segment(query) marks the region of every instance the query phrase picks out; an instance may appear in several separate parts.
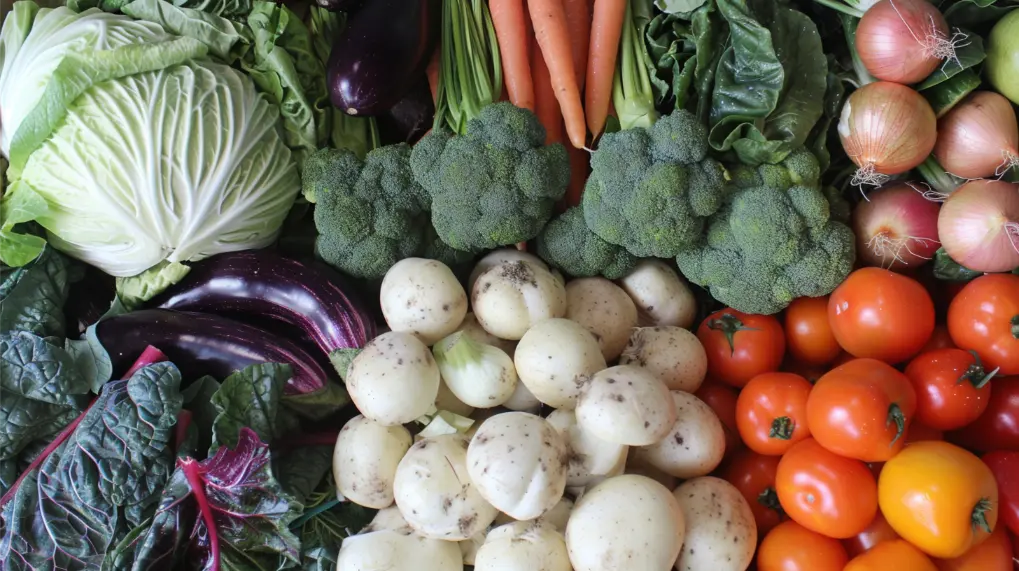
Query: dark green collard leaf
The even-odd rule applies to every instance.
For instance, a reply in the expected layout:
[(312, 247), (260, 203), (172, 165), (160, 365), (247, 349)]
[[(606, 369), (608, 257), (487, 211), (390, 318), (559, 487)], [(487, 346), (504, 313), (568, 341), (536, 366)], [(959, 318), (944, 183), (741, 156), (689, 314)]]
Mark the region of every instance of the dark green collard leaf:
[(935, 254), (933, 272), (935, 277), (942, 280), (951, 281), (970, 281), (984, 274), (983, 273), (969, 269), (959, 264), (952, 259), (943, 248), (939, 248)]
[(679, 14), (688, 15), (705, 4), (706, 0), (655, 0), (655, 6), (664, 13), (671, 14)]
[(980, 77), (971, 69), (966, 69), (949, 79), (923, 91), (922, 94), (931, 105), (937, 117), (943, 116), (968, 95), (979, 87), (981, 82)]
[(645, 45), (653, 65), (652, 86), (656, 94), (656, 104), (672, 100), (675, 109), (686, 108), (706, 122), (710, 108), (711, 90), (716, 69), (724, 47), (727, 32), (715, 6), (715, 0), (709, 0), (687, 17), (674, 14), (659, 14), (649, 22), (645, 32)]
[(956, 58), (945, 62), (921, 83), (916, 86), (916, 90), (922, 92), (946, 81), (965, 70), (972, 68), (982, 63), (986, 56), (982, 38), (974, 33), (964, 32), (968, 37), (956, 49)]
[(313, 392), (282, 396), (282, 403), (288, 409), (305, 418), (312, 420), (322, 420), (334, 414), (350, 402), (350, 397), (342, 385), (328, 381), (325, 386)]
[(805, 15), (790, 8), (761, 1), (753, 2), (752, 7), (744, 0), (718, 0), (718, 8), (729, 24), (730, 44), (719, 63), (711, 102), (709, 142), (716, 151), (734, 150), (742, 161), (749, 164), (780, 162), (794, 148), (804, 143), (822, 113), (827, 73), (827, 64), (816, 25)]
[(31, 332), (42, 337), (64, 337), (65, 331), (63, 308), (69, 293), (69, 265), (65, 257), (50, 247), (46, 247), (35, 261), (19, 268), (3, 268), (0, 272), (0, 328), (5, 331), (15, 330)]
[(271, 442), (296, 429), (298, 420), (281, 406), (285, 383), (291, 376), (290, 365), (274, 364), (255, 364), (233, 374), (225, 380), (211, 399), (218, 413), (213, 423), (213, 437), (210, 452), (221, 446), (233, 447), (242, 428), (250, 428), (262, 441)]
[(274, 462), (273, 471), (284, 490), (292, 497), (301, 503), (305, 503), (309, 496), (319, 487), (327, 473), (331, 470), (333, 446), (319, 445), (321, 446), (306, 446), (294, 449)]
[(96, 324), (92, 324), (86, 330), (84, 339), (77, 340), (67, 339), (64, 344), (65, 351), (74, 359), (75, 365), (80, 374), (89, 380), (91, 391), (98, 394), (102, 387), (111, 377), (113, 373), (112, 363), (108, 353), (99, 340), (96, 333)]
[(0, 333), (0, 460), (15, 460), (29, 442), (51, 439), (84, 410), (90, 399), (91, 379), (82, 373), (73, 355), (52, 342), (54, 338), (44, 339), (27, 332)]
[(291, 525), (298, 530), (302, 548), (301, 563), (301, 571), (331, 571), (335, 569), (339, 549), (344, 538), (358, 532), (370, 523), (376, 511), (348, 502), (337, 503), (334, 482), (329, 474), (307, 500), (304, 515)]
[[(831, 162), (831, 156), (827, 146), (831, 124), (838, 117), (845, 95), (845, 88), (840, 78), (833, 72), (829, 71), (827, 75), (827, 86), (825, 92), (822, 116), (811, 131), (804, 145), (817, 157), (820, 164), (822, 173), (827, 170)], [(829, 69), (835, 69), (830, 64)]]
[(234, 20), (243, 21), (250, 13), (252, 9), (252, 0), (172, 0), (173, 4), (179, 7), (184, 7), (193, 9)]
[(171, 363), (159, 363), (142, 368), (129, 380), (109, 382), (69, 438), (44, 460), (40, 468), (27, 476), (4, 509), (3, 518), (8, 528), (0, 544), (0, 557), (12, 570), (47, 569), (99, 569), (108, 550), (124, 532), (139, 525), (150, 515), (173, 468), (173, 428), (182, 403), (179, 372)]
[(330, 137), (332, 109), (326, 85), (325, 66), (317, 56), (311, 34), (297, 16), (283, 5), (261, 0), (256, 0), (247, 21), (254, 35), (253, 57), (244, 59), (242, 65), (262, 91), (279, 106), (283, 120), (283, 138), (287, 145), (296, 152), (299, 166), (305, 157), (326, 142)]
[(951, 4), (944, 12), (945, 19), (951, 27), (965, 28), (969, 29), (976, 28), (982, 28), (996, 22), (1007, 13), (1019, 6), (1019, 2), (1012, 0), (961, 0)]

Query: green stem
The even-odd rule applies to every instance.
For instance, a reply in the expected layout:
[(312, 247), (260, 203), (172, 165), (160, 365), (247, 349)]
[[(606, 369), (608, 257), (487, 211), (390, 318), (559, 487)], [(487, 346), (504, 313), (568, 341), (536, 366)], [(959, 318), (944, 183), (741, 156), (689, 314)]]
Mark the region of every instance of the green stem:
[(859, 22), (858, 18), (851, 15), (841, 14), (840, 19), (842, 23), (848, 48), (853, 62), (853, 67), (859, 87), (875, 82), (876, 80), (869, 72), (859, 56), (856, 46), (855, 38), (857, 29)]
[(784, 519), (786, 515), (777, 496), (777, 493), (774, 487), (769, 486), (758, 495), (757, 499), (758, 503), (768, 509), (772, 509), (778, 513), (780, 519)]
[(734, 338), (736, 333), (742, 331), (754, 331), (758, 329), (745, 326), (741, 320), (732, 314), (726, 313), (716, 319), (713, 319), (708, 322), (709, 329), (714, 330), (721, 331), (724, 335), (730, 347), (730, 353), (734, 355)]
[(942, 197), (946, 197), (953, 192), (962, 184), (961, 180), (946, 172), (933, 156), (930, 156), (916, 168), (921, 177)]
[(971, 515), (971, 522), (974, 530), (983, 530), (989, 534), (993, 532), (986, 518), (986, 513), (995, 507), (988, 498), (982, 498), (975, 505)]
[(769, 438), (777, 438), (783, 440), (790, 440), (795, 429), (795, 422), (787, 416), (775, 418), (771, 425), (769, 433)]
[(836, 0), (813, 0), (817, 3), (839, 12), (843, 14), (851, 16), (858, 19), (863, 17), (863, 12)]
[(892, 403), (889, 407), (887, 416), (886, 425), (887, 427), (893, 423), (896, 425), (897, 431), (889, 446), (893, 446), (905, 433), (906, 427), (906, 421), (904, 413), (898, 404)]
[(989, 372), (985, 371), (979, 355), (974, 351), (970, 350), (970, 354), (974, 357), (975, 361), (973, 365), (969, 366), (957, 381), (957, 385), (966, 382), (971, 383), (974, 388), (978, 389), (982, 388), (998, 373), (999, 369), (995, 369)]

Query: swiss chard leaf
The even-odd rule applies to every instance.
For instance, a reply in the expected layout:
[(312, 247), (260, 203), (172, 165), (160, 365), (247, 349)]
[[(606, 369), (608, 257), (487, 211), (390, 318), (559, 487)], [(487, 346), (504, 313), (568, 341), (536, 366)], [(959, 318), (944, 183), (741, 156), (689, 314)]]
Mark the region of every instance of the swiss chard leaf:
[(297, 448), (281, 456), (279, 461), (275, 462), (273, 470), (283, 488), (290, 496), (303, 503), (321, 483), (326, 475), (331, 470), (333, 446), (318, 445), (320, 446), (305, 446)]
[(42, 337), (65, 337), (65, 323), (63, 308), (68, 298), (70, 281), (69, 264), (65, 257), (50, 247), (46, 247), (37, 258), (27, 265), (17, 268), (3, 268), (0, 272), (0, 322), (4, 331), (14, 330), (31, 332)]
[(968, 33), (968, 37), (956, 48), (956, 58), (946, 61), (936, 70), (922, 82), (916, 86), (916, 90), (922, 92), (949, 80), (958, 74), (982, 63), (986, 56), (982, 38), (976, 34)]
[(344, 387), (334, 382), (328, 381), (325, 386), (312, 392), (301, 393), (283, 396), (282, 403), (290, 410), (305, 418), (313, 420), (322, 420), (335, 413), (351, 401)]
[(296, 429), (298, 420), (280, 405), (286, 381), (291, 377), (290, 365), (276, 364), (255, 364), (233, 374), (223, 382), (211, 399), (218, 413), (213, 422), (212, 449), (222, 446), (232, 447), (236, 445), (238, 436), (243, 428), (252, 429), (258, 438), (269, 443)]
[(208, 451), (212, 444), (212, 437), (214, 424), (219, 412), (213, 401), (213, 397), (222, 385), (209, 375), (191, 383), (182, 393), (184, 400), (184, 408), (192, 413), (191, 420), (197, 431), (196, 451)]
[(291, 525), (298, 531), (302, 547), (301, 566), (302, 571), (331, 571), (336, 569), (338, 552), (344, 538), (359, 531), (369, 524), (376, 511), (348, 502), (337, 502), (334, 483), (331, 476), (327, 476), (307, 501), (304, 515)]
[(182, 403), (179, 372), (171, 363), (157, 363), (141, 369), (129, 379), (106, 384), (101, 394), (65, 441), (57, 444), (38, 469), (28, 473), (4, 508), (3, 517), (6, 528), (0, 544), (0, 557), (12, 570), (69, 569), (99, 569), (109, 548), (117, 542), (122, 534), (140, 524), (150, 515), (173, 468), (174, 457), (172, 449), (173, 428)]
[(972, 270), (963, 266), (952, 259), (943, 248), (939, 248), (935, 254), (933, 270), (934, 276), (939, 279), (949, 281), (970, 281), (984, 274), (982, 272)]

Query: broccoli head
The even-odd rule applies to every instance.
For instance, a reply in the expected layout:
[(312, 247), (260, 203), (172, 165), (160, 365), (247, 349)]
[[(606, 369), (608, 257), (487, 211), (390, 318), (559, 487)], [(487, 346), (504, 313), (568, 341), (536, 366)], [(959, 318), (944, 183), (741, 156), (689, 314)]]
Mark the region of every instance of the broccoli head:
[[(817, 182), (816, 159), (806, 150), (792, 153), (781, 165), (761, 165), (756, 170), (758, 186), (746, 185), (751, 173), (745, 170), (733, 178), (740, 181), (723, 206), (709, 220), (706, 232), (699, 243), (682, 251), (677, 257), (678, 267), (689, 280), (708, 289), (715, 299), (740, 311), (749, 313), (772, 314), (782, 310), (796, 297), (828, 295), (851, 272), (855, 256), (855, 240), (852, 231), (844, 223), (832, 220), (829, 202)], [(780, 189), (778, 180), (787, 185)]]
[(587, 227), (581, 207), (573, 207), (552, 220), (536, 238), (536, 254), (547, 263), (574, 277), (587, 277), (600, 275), (610, 279), (619, 279), (629, 273), (639, 260), (624, 248), (604, 241)]
[(367, 279), (381, 278), (396, 261), (418, 254), (426, 248), (426, 235), (429, 228), (427, 195), (414, 179), (409, 166), (410, 146), (397, 144), (371, 150), (362, 162), (350, 150), (322, 149), (311, 155), (307, 162), (314, 167), (304, 171), (303, 182), (305, 189), (312, 189), (317, 203), (314, 212), (314, 221), (319, 235), (316, 241), (316, 253), (323, 261), (352, 276)]
[(650, 128), (634, 128), (604, 135), (591, 159), (592, 172), (586, 184), (582, 205), (587, 226), (603, 240), (626, 248), (632, 255), (642, 257), (674, 257), (685, 247), (694, 243), (702, 233), (706, 218), (718, 210), (724, 199), (727, 174), (721, 164), (707, 157), (708, 150), (707, 129), (688, 111), (679, 110), (660, 119)]
[(477, 117), (469, 120), (465, 135), (455, 135), (439, 130), (433, 131), (416, 144), (411, 155), (411, 167), (415, 177), (430, 196), (432, 225), (443, 242), (456, 249), (467, 252), (478, 252), (533, 239), (552, 216), (554, 204), (564, 195), (569, 180), (570, 166), (565, 148), (559, 144), (544, 146), (545, 131), (534, 114), (505, 102), (487, 105)]

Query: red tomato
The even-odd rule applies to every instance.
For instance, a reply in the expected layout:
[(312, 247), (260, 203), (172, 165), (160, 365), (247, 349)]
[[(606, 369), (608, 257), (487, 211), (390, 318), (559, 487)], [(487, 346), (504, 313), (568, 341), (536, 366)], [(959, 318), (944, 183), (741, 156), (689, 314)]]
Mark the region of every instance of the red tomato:
[(774, 316), (754, 315), (745, 314), (732, 309), (725, 309), (709, 315), (700, 325), (696, 334), (704, 347), (708, 358), (708, 375), (729, 385), (740, 388), (758, 374), (775, 371), (780, 367), (785, 351), (785, 338), (780, 324)]
[(873, 521), (862, 532), (851, 538), (843, 540), (843, 543), (849, 556), (854, 557), (869, 550), (881, 542), (899, 539), (898, 535), (880, 512), (878, 512)]
[(969, 282), (950, 304), (948, 315), (948, 327), (954, 342), (961, 349), (977, 351), (989, 371), (998, 368), (1001, 375), (1019, 375), (1019, 275), (1005, 274), (987, 274)]
[(916, 394), (907, 377), (887, 364), (873, 359), (856, 359), (829, 372), (816, 383), (810, 394), (807, 405), (807, 416), (812, 435), (821, 445), (837, 454), (867, 462), (887, 461), (905, 446), (905, 436), (916, 410)]
[(844, 351), (831, 363), (830, 368), (834, 368), (840, 366), (853, 360), (856, 358), (851, 354), (845, 351)]
[(986, 540), (971, 548), (962, 556), (952, 559), (932, 559), (939, 571), (1013, 571), (1012, 544), (1004, 527), (998, 527)]
[(942, 324), (937, 324), (930, 338), (925, 346), (920, 350), (920, 354), (939, 349), (952, 348), (956, 347), (952, 339), (947, 326)]
[(874, 477), (863, 462), (840, 456), (824, 448), (811, 437), (796, 444), (781, 458), (776, 475), (776, 489), (781, 505), (791, 519), (810, 530), (834, 538), (843, 539), (856, 536), (868, 526), (877, 512), (877, 485)]
[(793, 358), (812, 365), (824, 365), (833, 361), (842, 351), (832, 332), (828, 320), (827, 306), (829, 298), (825, 297), (811, 298), (806, 297), (795, 299), (785, 311), (785, 323), (786, 343), (788, 351)]
[(787, 359), (781, 368), (781, 371), (795, 374), (805, 378), (812, 384), (816, 382), (819, 378), (832, 367), (829, 365), (814, 365), (800, 361)]
[(704, 382), (694, 394), (708, 405), (716, 414), (722, 423), (726, 440), (726, 447), (725, 454), (727, 458), (744, 447), (739, 435), (736, 419), (737, 391), (729, 386), (709, 379)]
[(830, 324), (835, 337), (843, 348), (854, 356), (872, 358), (895, 364), (903, 361), (916, 354), (926, 343), (934, 330), (934, 307), (930, 295), (917, 281), (887, 270), (870, 267), (854, 271), (831, 295), (828, 308)]
[(939, 430), (931, 428), (919, 422), (914, 421), (909, 427), (907, 431), (906, 442), (908, 444), (913, 442), (928, 441), (939, 441), (944, 440), (944, 433)]
[(1019, 452), (1009, 451), (995, 451), (982, 456), (982, 460), (991, 469), (998, 486), (999, 500), (999, 522), (1003, 522), (1006, 527), (1014, 534), (1019, 532)]
[(758, 549), (756, 560), (758, 571), (842, 571), (849, 559), (845, 549), (838, 540), (811, 531), (792, 521), (786, 521), (773, 529), (764, 538)]
[(920, 354), (911, 361), (905, 371), (916, 392), (917, 400), (917, 421), (936, 429), (949, 430), (960, 428), (976, 420), (986, 409), (991, 388), (989, 384), (991, 376), (971, 353), (956, 348), (947, 348)]
[(734, 455), (731, 461), (720, 476), (738, 489), (750, 505), (758, 530), (758, 537), (762, 537), (769, 531), (786, 518), (779, 502), (775, 488), (775, 479), (780, 458), (776, 456), (766, 456), (744, 449)]
[(760, 454), (779, 456), (783, 454), (794, 444), (810, 436), (806, 407), (812, 386), (804, 377), (790, 373), (775, 372), (757, 375), (741, 390), (737, 402), (736, 419), (740, 437), (748, 448)]
[(995, 378), (991, 384), (990, 393), (986, 410), (973, 422), (959, 430), (945, 434), (948, 440), (964, 447), (979, 451), (1004, 450), (1019, 451), (1019, 376)]

